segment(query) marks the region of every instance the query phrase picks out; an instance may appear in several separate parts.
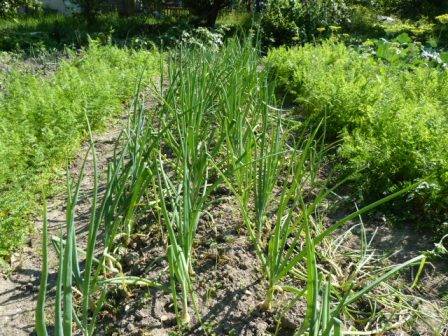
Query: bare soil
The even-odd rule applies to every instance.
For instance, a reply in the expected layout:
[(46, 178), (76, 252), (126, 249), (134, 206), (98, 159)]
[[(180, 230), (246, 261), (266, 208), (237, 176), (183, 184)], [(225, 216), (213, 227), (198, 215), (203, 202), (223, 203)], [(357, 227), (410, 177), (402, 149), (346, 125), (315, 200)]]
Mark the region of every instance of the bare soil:
[[(303, 317), (305, 307), (299, 301), (288, 310), (284, 304), (292, 298), (286, 294), (280, 294), (274, 310), (270, 313), (259, 308), (263, 300), (264, 286), (261, 266), (248, 241), (237, 207), (232, 197), (227, 195), (227, 191), (223, 188), (224, 195), (214, 195), (214, 201), (200, 222), (196, 242), (194, 272), (196, 310), (193, 303), (191, 311), (192, 327), (188, 330), (182, 330), (183, 335), (244, 335), (249, 336), (273, 334), (278, 326), (280, 335), (292, 335), (299, 322)], [(166, 238), (160, 230), (160, 226), (153, 217), (149, 216), (140, 223), (140, 231), (129, 246), (121, 251), (121, 263), (126, 273), (155, 281), (165, 286), (161, 289), (134, 288), (128, 293), (118, 288), (109, 294), (109, 302), (103, 315), (100, 335), (148, 335), (161, 336), (176, 332), (176, 319), (171, 295), (168, 289), (169, 283), (168, 265), (163, 256), (165, 254)]]
[[(306, 309), (304, 300), (294, 301), (293, 297), (285, 293), (277, 293), (273, 311), (267, 312), (260, 308), (265, 290), (261, 266), (250, 245), (235, 201), (227, 190), (223, 189), (214, 195), (212, 203), (203, 216), (199, 225), (195, 254), (195, 276), (196, 308), (190, 309), (193, 319), (192, 328), (181, 330), (177, 329), (175, 314), (169, 289), (168, 264), (164, 258), (166, 239), (156, 218), (149, 214), (142, 220), (130, 245), (121, 251), (121, 263), (126, 274), (138, 276), (160, 283), (164, 287), (159, 289), (129, 288), (127, 292), (119, 288), (111, 291), (101, 322), (99, 335), (161, 336), (176, 335), (241, 335), (248, 336), (279, 335), (290, 336), (301, 325)], [(401, 263), (417, 255), (421, 251), (432, 250), (431, 237), (426, 237), (411, 228), (393, 228), (373, 217), (366, 223), (369, 239), (376, 230), (372, 243), (379, 256), (395, 252), (391, 258), (392, 263)], [(412, 293), (428, 300), (428, 304), (420, 304), (423, 313), (439, 317), (444, 307), (443, 295), (447, 293), (448, 265), (446, 260), (439, 260), (426, 267), (420, 287)], [(442, 329), (448, 317), (444, 321), (426, 318), (425, 323), (420, 320), (404, 328), (396, 328), (383, 335), (434, 335), (432, 328)], [(409, 294), (416, 268), (405, 269), (400, 278), (390, 283)], [(359, 246), (359, 236), (354, 232), (345, 244)], [(296, 286), (304, 285), (296, 282)]]

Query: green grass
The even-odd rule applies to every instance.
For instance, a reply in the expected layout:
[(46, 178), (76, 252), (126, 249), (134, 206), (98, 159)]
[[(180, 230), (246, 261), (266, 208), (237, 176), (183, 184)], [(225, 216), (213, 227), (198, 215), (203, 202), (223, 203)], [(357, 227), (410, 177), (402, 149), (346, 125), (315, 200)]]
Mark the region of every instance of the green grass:
[(157, 52), (133, 51), (110, 46), (102, 47), (93, 42), (89, 48), (78, 53), (69, 52), (67, 59), (62, 60), (53, 74), (37, 75), (22, 71), (20, 67), (15, 67), (7, 78), (3, 79), (5, 90), (0, 93), (0, 188), (1, 192), (0, 207), (0, 257), (7, 257), (11, 251), (21, 245), (31, 228), (30, 221), (39, 201), (38, 195), (47, 188), (49, 181), (61, 176), (61, 170), (74, 155), (76, 150), (86, 137), (87, 126), (85, 120), (86, 113), (94, 131), (103, 129), (107, 120), (122, 113), (124, 105), (133, 95), (139, 72), (145, 70), (144, 82), (148, 83), (149, 78), (158, 72), (157, 62), (159, 58)]

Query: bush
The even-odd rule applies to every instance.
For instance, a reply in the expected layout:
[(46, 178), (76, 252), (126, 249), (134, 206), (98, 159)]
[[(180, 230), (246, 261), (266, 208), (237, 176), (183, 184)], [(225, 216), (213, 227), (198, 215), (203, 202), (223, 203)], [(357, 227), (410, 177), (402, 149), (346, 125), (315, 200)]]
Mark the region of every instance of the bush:
[(326, 117), (328, 133), (331, 138), (341, 138), (340, 155), (357, 178), (357, 185), (366, 198), (375, 198), (382, 194), (421, 179), (427, 179), (428, 183), (422, 184), (407, 200), (409, 215), (439, 230), (448, 210), (448, 157), (446, 153), (448, 142), (448, 71), (435, 67), (422, 66), (406, 68), (393, 64), (386, 64), (366, 54), (361, 54), (341, 44), (329, 42), (316, 46), (308, 44), (300, 48), (282, 48), (271, 51), (267, 58), (267, 64), (280, 79), (284, 87), (296, 100), (303, 112), (315, 117), (316, 122)]
[(0, 17), (4, 17), (15, 16), (18, 12), (20, 10), (32, 11), (34, 12), (39, 10), (40, 8), (40, 2), (35, 0), (0, 0)]
[(107, 119), (122, 112), (124, 102), (132, 96), (141, 71), (145, 68), (152, 74), (157, 67), (155, 54), (143, 51), (135, 52), (110, 46), (100, 47), (94, 43), (89, 49), (77, 55), (72, 54), (68, 60), (62, 61), (54, 75), (38, 75), (29, 73), (18, 68), (14, 69), (1, 83), (5, 90), (0, 93), (0, 258), (21, 244), (30, 228), (27, 221), (36, 207), (37, 195), (46, 188), (50, 182), (73, 155), (86, 135), (85, 113), (87, 113), (93, 128), (97, 130), (104, 126)]
[(337, 27), (344, 24), (348, 17), (348, 8), (343, 0), (314, 0), (305, 2), (290, 0), (269, 0), (261, 19), (262, 37), (265, 44), (278, 46), (286, 44), (289, 45), (312, 40), (314, 36), (328, 34)]

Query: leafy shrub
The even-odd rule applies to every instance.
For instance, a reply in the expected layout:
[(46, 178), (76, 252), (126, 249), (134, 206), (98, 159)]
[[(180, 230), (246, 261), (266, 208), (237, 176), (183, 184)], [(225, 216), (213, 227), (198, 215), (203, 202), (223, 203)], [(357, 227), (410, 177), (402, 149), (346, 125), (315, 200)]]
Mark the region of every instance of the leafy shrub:
[(314, 0), (305, 2), (290, 0), (269, 0), (261, 19), (262, 35), (265, 43), (275, 45), (292, 44), (309, 41), (315, 36), (324, 32), (331, 32), (331, 29), (344, 24), (348, 17), (348, 8), (343, 0)]
[(40, 2), (35, 0), (0, 0), (0, 17), (3, 17), (12, 16), (16, 15), (19, 9), (30, 11), (36, 11), (40, 9)]
[(419, 42), (414, 42), (407, 33), (403, 33), (391, 40), (388, 40), (384, 38), (380, 39), (367, 40), (357, 47), (362, 52), (371, 54), (373, 56), (397, 67), (403, 67), (412, 68), (415, 66), (448, 67), (448, 53), (441, 49), (437, 49), (430, 45), (426, 46)]
[(280, 79), (284, 87), (295, 99), (304, 113), (314, 115), (317, 120), (327, 117), (327, 127), (330, 138), (340, 137), (342, 141), (339, 152), (346, 161), (350, 170), (358, 177), (357, 184), (364, 193), (365, 197), (374, 198), (383, 193), (423, 178), (428, 178), (429, 183), (421, 185), (408, 199), (409, 213), (438, 230), (448, 210), (448, 157), (446, 153), (448, 146), (448, 72), (438, 67), (418, 66), (404, 68), (395, 64), (386, 64), (370, 55), (362, 54), (341, 44), (330, 42), (316, 46), (309, 44), (299, 48), (282, 48), (271, 51), (267, 58), (267, 64)]
[(0, 257), (5, 256), (22, 242), (30, 228), (27, 224), (27, 220), (35, 208), (36, 194), (47, 188), (49, 181), (55, 177), (63, 164), (67, 163), (67, 158), (73, 157), (75, 151), (86, 135), (85, 113), (87, 114), (94, 129), (101, 129), (107, 119), (121, 112), (123, 103), (132, 96), (141, 71), (147, 68), (150, 73), (154, 73), (156, 59), (155, 54), (143, 51), (131, 51), (110, 46), (100, 47), (94, 42), (89, 49), (77, 55), (72, 53), (68, 60), (62, 61), (54, 75), (37, 75), (15, 68), (6, 78), (4, 84), (5, 90), (0, 93)]

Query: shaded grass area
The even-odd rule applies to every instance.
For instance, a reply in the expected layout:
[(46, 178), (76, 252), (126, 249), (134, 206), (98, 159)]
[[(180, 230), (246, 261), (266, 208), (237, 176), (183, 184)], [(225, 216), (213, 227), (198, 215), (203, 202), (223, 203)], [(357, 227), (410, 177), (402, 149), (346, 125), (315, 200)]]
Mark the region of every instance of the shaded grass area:
[(145, 72), (144, 82), (158, 71), (158, 52), (135, 51), (109, 46), (102, 47), (93, 41), (88, 48), (78, 53), (68, 51), (67, 58), (60, 63), (53, 74), (32, 74), (16, 66), (0, 76), (4, 89), (0, 94), (0, 257), (7, 257), (10, 252), (21, 245), (32, 227), (29, 220), (34, 211), (39, 200), (39, 195), (47, 189), (50, 181), (63, 174), (63, 169), (86, 136), (86, 114), (94, 131), (104, 128), (106, 120), (121, 113), (124, 104), (133, 95), (140, 73)]
[[(150, 47), (155, 45), (160, 48), (173, 46), (184, 31), (194, 27), (195, 20), (186, 13), (175, 15), (152, 15), (142, 14), (130, 17), (121, 17), (116, 13), (100, 14), (89, 24), (82, 16), (66, 16), (59, 14), (43, 14), (39, 16), (25, 16), (12, 19), (0, 19), (0, 50), (11, 51), (25, 51), (30, 54), (35, 54), (47, 50), (62, 50), (66, 47), (79, 48), (88, 45), (89, 36), (104, 43), (110, 43), (121, 46), (125, 45), (133, 48)], [(223, 11), (218, 19), (218, 25), (227, 27), (229, 35), (241, 29), (246, 30), (251, 27), (252, 17), (249, 13), (237, 11)]]
[(132, 46), (137, 37), (146, 38), (154, 43), (159, 43), (164, 34), (170, 33), (175, 34), (177, 30), (172, 29), (177, 25), (181, 26), (185, 24), (186, 17), (173, 17), (169, 16), (157, 18), (153, 16), (142, 15), (124, 18), (115, 13), (99, 15), (90, 25), (82, 16), (66, 16), (59, 14), (44, 14), (40, 16), (26, 16), (13, 19), (6, 19), (0, 20), (0, 49), (8, 51), (15, 50), (38, 51), (44, 49), (62, 49), (66, 46), (77, 48), (88, 45), (88, 37), (97, 38), (105, 42), (113, 42), (120, 45), (126, 44)]

